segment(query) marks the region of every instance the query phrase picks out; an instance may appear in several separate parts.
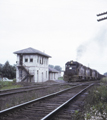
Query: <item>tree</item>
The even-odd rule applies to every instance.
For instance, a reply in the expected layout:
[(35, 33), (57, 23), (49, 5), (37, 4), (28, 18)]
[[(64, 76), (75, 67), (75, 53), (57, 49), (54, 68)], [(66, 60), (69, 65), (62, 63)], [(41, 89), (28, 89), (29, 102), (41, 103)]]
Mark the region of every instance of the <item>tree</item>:
[(4, 65), (2, 69), (3, 77), (11, 78), (9, 77), (11, 77), (10, 74), (10, 65), (8, 61), (4, 64)]
[(63, 69), (59, 66), (57, 65), (53, 68), (61, 72), (62, 70)]
[(0, 67), (2, 67), (2, 64), (0, 64)]
[(0, 64), (0, 72), (2, 72), (2, 64)]
[(54, 68), (54, 66), (53, 65), (49, 65), (50, 68)]
[(15, 65), (11, 67), (11, 78), (16, 78), (16, 65)]
[(3, 65), (2, 70), (3, 77), (8, 77), (6, 78), (12, 79), (16, 77), (16, 69), (14, 64), (14, 66), (10, 65), (8, 61), (5, 61), (7, 62)]
[(107, 72), (103, 74), (105, 75), (106, 76), (107, 76)]
[(61, 72), (62, 68), (58, 65), (54, 66), (55, 65), (49, 65), (50, 69), (51, 68), (57, 69), (56, 70)]
[(2, 64), (0, 64), (0, 77), (2, 77)]

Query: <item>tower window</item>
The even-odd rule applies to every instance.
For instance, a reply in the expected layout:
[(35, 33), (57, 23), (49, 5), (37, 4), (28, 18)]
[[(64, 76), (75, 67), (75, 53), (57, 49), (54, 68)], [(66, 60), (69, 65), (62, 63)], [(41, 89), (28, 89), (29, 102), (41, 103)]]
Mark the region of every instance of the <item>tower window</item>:
[(33, 59), (31, 57), (30, 62), (33, 62)]
[(26, 57), (25, 62), (28, 62), (28, 59)]

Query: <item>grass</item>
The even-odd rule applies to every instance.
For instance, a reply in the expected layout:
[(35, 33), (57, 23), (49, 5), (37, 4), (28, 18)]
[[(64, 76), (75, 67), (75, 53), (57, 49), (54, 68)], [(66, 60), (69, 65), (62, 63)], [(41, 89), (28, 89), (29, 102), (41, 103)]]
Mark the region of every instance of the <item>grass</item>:
[(15, 79), (13, 82), (7, 81), (0, 81), (0, 90), (2, 90), (13, 89), (23, 87), (20, 85), (16, 85), (15, 83)]
[(63, 77), (59, 77), (58, 80), (63, 80)]
[(0, 90), (2, 90), (13, 89), (23, 87), (20, 85), (14, 85), (10, 86), (2, 87)]

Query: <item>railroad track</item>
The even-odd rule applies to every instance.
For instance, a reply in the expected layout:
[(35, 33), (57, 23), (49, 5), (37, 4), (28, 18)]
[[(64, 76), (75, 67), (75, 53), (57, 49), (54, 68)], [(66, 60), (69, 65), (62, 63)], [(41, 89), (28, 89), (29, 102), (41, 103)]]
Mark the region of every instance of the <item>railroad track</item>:
[(55, 83), (57, 84), (45, 85), (46, 86), (41, 85), (43, 86), (39, 85), (40, 86), (35, 85), (26, 87), (19, 88), (6, 90), (0, 91), (0, 98), (4, 96), (16, 94), (20, 93), (29, 92), (34, 90), (38, 91), (36, 90), (40, 90), (50, 88), (53, 86), (61, 87), (66, 86), (72, 86), (68, 84), (61, 84)]
[(42, 86), (44, 85), (40, 86), (31, 86), (18, 89), (12, 90), (7, 90), (2, 92), (4, 93), (0, 93), (0, 110), (6, 109), (13, 106), (20, 104), (24, 102), (30, 101), (30, 100), (38, 98), (54, 92), (61, 91), (59, 90), (64, 89), (72, 86), (73, 85), (65, 84), (50, 84), (52, 85), (48, 85)]
[(56, 113), (59, 108), (61, 109), (61, 106), (65, 105), (68, 102), (73, 99), (77, 96), (82, 92), (94, 84), (89, 85), (91, 84), (88, 83), (84, 83), (86, 84), (81, 84), (74, 87), (68, 88), (59, 92), (58, 92), (48, 95), (45, 96), (28, 102), (12, 107), (11, 108), (0, 111), (0, 120), (41, 120), (39, 119), (44, 120), (48, 119), (50, 120), (51, 116), (55, 113)]
[[(82, 83), (80, 82), (76, 82), (78, 83), (54, 83), (49, 85), (41, 84), (43, 85), (39, 84), (30, 86), (18, 88), (5, 90), (0, 90), (0, 97), (1, 97), (5, 96), (19, 93), (26, 92), (34, 90), (36, 90), (48, 88), (54, 86), (63, 86), (67, 85), (70, 86), (74, 86)], [(86, 82), (89, 83), (91, 82)]]
[(23, 91), (24, 92), (32, 90), (40, 89), (52, 86), (53, 85), (60, 85), (56, 83), (53, 84), (49, 85), (45, 85), (45, 86), (37, 84), (38, 85), (34, 85), (23, 87), (12, 89), (4, 90), (0, 90), (0, 97), (6, 95), (10, 94), (14, 94), (19, 93)]

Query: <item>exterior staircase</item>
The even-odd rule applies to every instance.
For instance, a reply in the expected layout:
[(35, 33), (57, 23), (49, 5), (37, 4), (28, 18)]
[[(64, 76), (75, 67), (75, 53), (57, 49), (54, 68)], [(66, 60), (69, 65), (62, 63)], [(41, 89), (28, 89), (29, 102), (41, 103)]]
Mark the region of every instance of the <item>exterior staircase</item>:
[(26, 69), (25, 66), (21, 65), (20, 65), (17, 67), (26, 72), (26, 74), (21, 80), (21, 82), (23, 82), (27, 79), (29, 78), (31, 82), (31, 78), (35, 75), (32, 75), (28, 72), (30, 71)]

